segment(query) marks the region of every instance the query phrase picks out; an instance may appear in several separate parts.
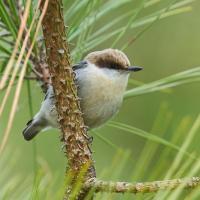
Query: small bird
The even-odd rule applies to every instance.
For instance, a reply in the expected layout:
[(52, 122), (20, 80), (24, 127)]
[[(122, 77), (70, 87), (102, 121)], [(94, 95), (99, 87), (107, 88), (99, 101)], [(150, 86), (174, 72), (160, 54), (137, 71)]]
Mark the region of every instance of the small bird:
[[(130, 66), (130, 62), (126, 55), (122, 51), (115, 49), (106, 49), (101, 51), (97, 51), (90, 53), (79, 63), (74, 65), (73, 69), (76, 75), (76, 80), (75, 80), (78, 90), (78, 95), (80, 98), (80, 102), (81, 110), (83, 113), (83, 117), (85, 125), (90, 129), (98, 127), (105, 123), (117, 113), (121, 105), (123, 100), (123, 96), (126, 89), (130, 72), (135, 72), (140, 71), (143, 67), (134, 66)], [(53, 87), (49, 86), (44, 100), (38, 113), (34, 117), (33, 119), (28, 122), (26, 127), (23, 131), (23, 135), (26, 140), (30, 140), (36, 136), (39, 132), (48, 127), (52, 127), (56, 128), (60, 127), (57, 121), (57, 113), (55, 105), (55, 101)]]

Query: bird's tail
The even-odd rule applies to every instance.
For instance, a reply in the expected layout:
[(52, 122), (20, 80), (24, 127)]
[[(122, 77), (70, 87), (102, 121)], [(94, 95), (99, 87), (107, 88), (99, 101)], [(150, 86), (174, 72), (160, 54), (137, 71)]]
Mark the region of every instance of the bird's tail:
[(45, 128), (44, 124), (38, 121), (38, 120), (33, 119), (31, 120), (27, 123), (25, 128), (22, 133), (23, 133), (24, 139), (28, 141), (34, 138), (41, 130)]

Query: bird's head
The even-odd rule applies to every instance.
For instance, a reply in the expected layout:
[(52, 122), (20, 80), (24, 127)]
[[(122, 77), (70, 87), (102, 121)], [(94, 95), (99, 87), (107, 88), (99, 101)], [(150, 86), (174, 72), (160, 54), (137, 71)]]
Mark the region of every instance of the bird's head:
[(129, 73), (130, 72), (134, 72), (142, 70), (142, 67), (135, 66), (131, 66), (128, 58), (122, 51), (115, 49), (113, 49), (109, 48), (111, 49), (107, 49), (100, 51), (96, 51), (88, 54), (85, 58), (85, 60), (86, 60), (100, 68), (105, 68), (113, 70), (116, 70), (123, 73), (125, 72)]

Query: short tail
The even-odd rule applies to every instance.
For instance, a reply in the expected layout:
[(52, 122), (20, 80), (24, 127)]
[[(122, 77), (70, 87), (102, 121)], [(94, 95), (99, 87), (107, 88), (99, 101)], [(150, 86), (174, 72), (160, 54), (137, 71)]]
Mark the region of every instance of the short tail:
[(43, 125), (39, 122), (33, 119), (29, 121), (26, 125), (27, 125), (25, 129), (24, 129), (22, 133), (23, 133), (24, 139), (28, 141), (32, 139), (44, 128), (45, 128), (44, 125)]

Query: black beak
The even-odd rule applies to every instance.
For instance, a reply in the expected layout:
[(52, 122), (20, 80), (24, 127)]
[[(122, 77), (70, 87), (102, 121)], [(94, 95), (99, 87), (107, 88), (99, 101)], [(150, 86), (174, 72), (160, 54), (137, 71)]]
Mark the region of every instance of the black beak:
[(127, 70), (129, 71), (133, 71), (136, 72), (142, 70), (144, 68), (137, 66), (129, 66)]

